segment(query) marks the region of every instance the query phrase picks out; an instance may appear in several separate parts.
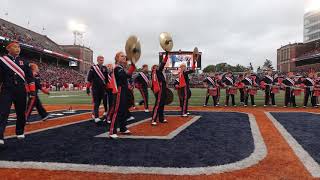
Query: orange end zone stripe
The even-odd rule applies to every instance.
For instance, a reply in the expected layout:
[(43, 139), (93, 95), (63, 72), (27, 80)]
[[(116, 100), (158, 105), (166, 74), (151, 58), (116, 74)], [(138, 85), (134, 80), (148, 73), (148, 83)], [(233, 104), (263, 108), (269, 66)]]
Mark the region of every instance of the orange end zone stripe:
[(133, 136), (166, 136), (170, 134), (170, 133), (178, 128), (184, 124), (190, 121), (194, 116), (191, 116), (183, 118), (178, 116), (167, 116), (166, 118), (168, 121), (168, 123), (158, 123), (157, 126), (151, 126), (151, 120), (149, 121), (147, 121), (137, 125), (130, 128), (129, 129), (132, 133)]

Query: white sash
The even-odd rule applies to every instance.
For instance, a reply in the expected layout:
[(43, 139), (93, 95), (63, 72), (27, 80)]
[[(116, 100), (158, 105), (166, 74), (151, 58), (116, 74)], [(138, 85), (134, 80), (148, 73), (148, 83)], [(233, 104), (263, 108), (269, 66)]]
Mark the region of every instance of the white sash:
[(213, 87), (215, 84), (212, 78), (211, 77), (207, 77), (207, 79), (212, 83)]
[(9, 58), (6, 56), (2, 56), (4, 57), (0, 57), (1, 61), (5, 64), (14, 72), (24, 81), (25, 81), (25, 74), (23, 70), (14, 62)]
[(232, 86), (233, 84), (233, 80), (231, 78), (227, 77), (226, 78), (227, 80), (231, 82)]
[(273, 82), (274, 79), (270, 76), (268, 75), (265, 76)]
[(295, 85), (295, 83), (292, 79), (288, 78), (286, 79), (293, 85)]
[(93, 68), (97, 74), (103, 82), (104, 84), (105, 82), (105, 78), (99, 67), (97, 65), (93, 65)]
[(312, 83), (313, 87), (315, 84), (314, 80), (310, 79), (312, 78), (307, 78), (305, 79)]
[(252, 84), (252, 80), (251, 79), (246, 77), (245, 79), (250, 83), (251, 86)]
[(149, 86), (150, 83), (148, 77), (142, 72), (140, 72), (140, 74), (145, 81)]

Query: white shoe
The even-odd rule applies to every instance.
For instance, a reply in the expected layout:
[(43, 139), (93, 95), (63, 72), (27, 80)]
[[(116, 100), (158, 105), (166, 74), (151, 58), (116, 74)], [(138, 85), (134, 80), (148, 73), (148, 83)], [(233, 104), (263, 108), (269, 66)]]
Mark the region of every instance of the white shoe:
[(247, 105), (244, 105), (244, 107), (247, 107)]
[(123, 134), (128, 134), (126, 135), (131, 134), (131, 131), (130, 130), (126, 130), (125, 132), (120, 132)]
[(267, 107), (267, 105), (264, 105), (264, 107)]
[(187, 111), (187, 115), (190, 115), (192, 113), (188, 112)]
[(203, 107), (207, 107), (208, 106), (204, 104)]
[(282, 106), (285, 108), (287, 108), (287, 106)]
[(17, 135), (17, 139), (21, 140), (24, 139), (25, 139), (25, 135), (23, 134), (21, 135)]
[(106, 121), (108, 122), (106, 123), (111, 124), (111, 121), (109, 120)]
[(237, 107), (237, 105), (232, 105), (235, 107)]
[(228, 107), (228, 105), (225, 105), (225, 107)]
[(273, 105), (273, 107), (277, 107), (277, 105)]
[(258, 105), (253, 105), (253, 107), (256, 107)]
[(95, 118), (94, 121), (96, 123), (98, 123), (102, 121), (100, 118)]
[(156, 122), (152, 122), (151, 124), (152, 126), (156, 126), (158, 124)]
[(167, 123), (168, 122), (165, 118), (162, 123)]
[(109, 135), (109, 138), (114, 139), (118, 139), (120, 137), (116, 134), (111, 134), (113, 135)]
[(132, 116), (128, 118), (127, 121), (131, 121), (136, 119)]
[(145, 113), (149, 113), (150, 112), (149, 109), (145, 109), (144, 111)]
[(4, 140), (0, 140), (0, 145), (4, 145)]
[(188, 117), (188, 114), (183, 114), (182, 117)]
[(303, 106), (303, 108), (307, 108), (307, 106)]

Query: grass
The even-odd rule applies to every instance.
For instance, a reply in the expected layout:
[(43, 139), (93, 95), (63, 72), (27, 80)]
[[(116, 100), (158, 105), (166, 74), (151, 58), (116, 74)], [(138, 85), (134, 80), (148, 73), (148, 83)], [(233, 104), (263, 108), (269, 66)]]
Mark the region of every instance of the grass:
[[(49, 96), (43, 94), (39, 94), (41, 99), (44, 104), (91, 104), (91, 96), (89, 96), (83, 91), (62, 91), (58, 92), (51, 92), (51, 95)], [(192, 93), (192, 96), (189, 103), (192, 106), (201, 106), (204, 104), (206, 89), (191, 89)], [(255, 99), (257, 106), (264, 106), (264, 91), (259, 91)], [(284, 91), (276, 95), (276, 102), (278, 106), (283, 106), (284, 102)], [(171, 106), (177, 106), (179, 105), (178, 101), (178, 97), (176, 91), (174, 91), (174, 100)], [(139, 92), (135, 89), (134, 93), (136, 102), (140, 101), (142, 98)], [(220, 104), (224, 106), (225, 98), (225, 90), (222, 90), (221, 93)], [(301, 106), (303, 102), (303, 95), (296, 97), (297, 105)], [(153, 91), (149, 91), (149, 97), (151, 106), (154, 104), (154, 96), (152, 92)], [(238, 106), (240, 99), (239, 91), (236, 97), (236, 102)], [(211, 97), (208, 104), (212, 104), (212, 99)]]

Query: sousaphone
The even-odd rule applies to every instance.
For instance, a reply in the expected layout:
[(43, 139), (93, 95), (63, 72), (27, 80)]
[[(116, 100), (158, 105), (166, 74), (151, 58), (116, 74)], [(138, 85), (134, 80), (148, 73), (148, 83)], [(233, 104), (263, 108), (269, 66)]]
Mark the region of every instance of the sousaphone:
[(125, 49), (127, 57), (132, 63), (136, 64), (140, 58), (141, 54), (141, 46), (139, 38), (133, 35), (131, 36), (130, 36), (126, 42)]

